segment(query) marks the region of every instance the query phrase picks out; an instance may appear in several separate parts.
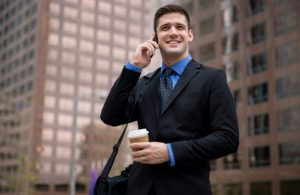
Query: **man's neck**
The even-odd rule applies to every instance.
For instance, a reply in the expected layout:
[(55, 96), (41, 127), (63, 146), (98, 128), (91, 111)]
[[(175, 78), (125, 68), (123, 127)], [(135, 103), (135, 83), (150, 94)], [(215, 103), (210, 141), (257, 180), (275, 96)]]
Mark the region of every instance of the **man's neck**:
[(165, 65), (169, 67), (171, 67), (177, 62), (183, 59), (188, 56), (188, 52), (187, 54), (179, 56), (174, 55), (162, 56), (162, 60)]

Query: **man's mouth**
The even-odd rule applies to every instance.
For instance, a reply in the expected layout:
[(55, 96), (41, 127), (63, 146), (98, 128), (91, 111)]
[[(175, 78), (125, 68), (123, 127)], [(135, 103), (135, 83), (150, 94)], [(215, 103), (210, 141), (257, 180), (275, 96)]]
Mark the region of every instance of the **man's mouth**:
[(180, 41), (176, 40), (171, 40), (166, 42), (168, 43), (166, 44), (173, 46), (175, 46), (179, 44), (180, 43), (182, 43)]

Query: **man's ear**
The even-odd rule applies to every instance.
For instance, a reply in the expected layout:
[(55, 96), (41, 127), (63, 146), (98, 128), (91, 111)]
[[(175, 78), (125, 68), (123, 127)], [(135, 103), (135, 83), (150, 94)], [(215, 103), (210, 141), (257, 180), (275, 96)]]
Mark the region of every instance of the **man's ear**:
[(188, 40), (190, 43), (192, 41), (194, 37), (192, 29), (191, 28), (188, 32), (189, 39)]

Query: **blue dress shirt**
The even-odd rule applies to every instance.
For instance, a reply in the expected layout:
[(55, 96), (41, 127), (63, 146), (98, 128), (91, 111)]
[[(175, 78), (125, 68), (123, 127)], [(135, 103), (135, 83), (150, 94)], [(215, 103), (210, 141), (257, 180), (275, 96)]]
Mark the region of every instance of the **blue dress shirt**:
[[(183, 73), (187, 65), (191, 60), (192, 58), (190, 54), (188, 56), (180, 60), (173, 65), (172, 66), (171, 68), (173, 69), (174, 73), (169, 76), (172, 81), (173, 88), (173, 90), (176, 85), (180, 77)], [(167, 146), (170, 159), (170, 167), (175, 166), (175, 160), (171, 144), (169, 143), (168, 142)], [(142, 70), (142, 68), (129, 63), (125, 65), (125, 68), (136, 72), (141, 72)], [(161, 67), (161, 72), (160, 77), (162, 77), (162, 73), (165, 68), (167, 68), (168, 67), (164, 64), (162, 64)]]

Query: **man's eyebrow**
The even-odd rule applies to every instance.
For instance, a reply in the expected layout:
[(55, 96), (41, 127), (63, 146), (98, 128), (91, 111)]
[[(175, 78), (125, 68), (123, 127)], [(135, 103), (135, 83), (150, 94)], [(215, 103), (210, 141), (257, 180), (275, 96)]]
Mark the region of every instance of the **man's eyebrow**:
[(175, 23), (166, 23), (159, 26), (160, 27), (168, 26), (172, 25), (176, 25), (187, 26), (187, 25), (183, 23), (179, 23), (177, 22)]

